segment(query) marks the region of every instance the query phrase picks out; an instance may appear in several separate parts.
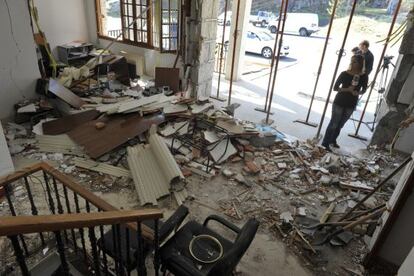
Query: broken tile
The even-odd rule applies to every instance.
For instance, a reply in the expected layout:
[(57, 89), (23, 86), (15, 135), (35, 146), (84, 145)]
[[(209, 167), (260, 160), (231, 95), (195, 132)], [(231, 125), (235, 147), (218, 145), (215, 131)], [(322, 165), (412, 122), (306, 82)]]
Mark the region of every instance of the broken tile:
[(281, 169), (286, 169), (287, 168), (287, 164), (282, 162), (278, 163), (277, 164), (278, 168)]
[(292, 221), (294, 220), (292, 215), (291, 212), (287, 211), (280, 214), (280, 220), (286, 223), (294, 222)]
[(224, 169), (222, 172), (223, 175), (229, 178), (230, 176), (231, 178), (234, 174), (234, 172), (228, 169)]

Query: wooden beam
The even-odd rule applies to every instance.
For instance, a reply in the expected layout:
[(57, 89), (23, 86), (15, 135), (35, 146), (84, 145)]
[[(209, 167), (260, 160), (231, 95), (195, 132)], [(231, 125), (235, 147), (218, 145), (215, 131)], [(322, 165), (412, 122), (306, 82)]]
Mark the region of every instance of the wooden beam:
[(55, 215), (27, 216), (13, 216), (3, 217), (0, 221), (0, 236), (7, 236), (21, 234), (28, 234), (42, 232), (47, 232), (60, 231), (79, 228), (95, 227), (101, 225), (109, 225), (127, 223), (132, 223), (136, 224), (136, 221), (141, 221), (154, 219), (158, 219), (162, 217), (162, 212), (156, 209), (141, 209), (143, 210), (125, 211), (114, 211), (91, 213), (63, 214)]
[(42, 163), (37, 163), (33, 165), (26, 167), (13, 173), (0, 178), (0, 187), (4, 186), (17, 180), (34, 173), (34, 172), (41, 171), (45, 162), (40, 162)]

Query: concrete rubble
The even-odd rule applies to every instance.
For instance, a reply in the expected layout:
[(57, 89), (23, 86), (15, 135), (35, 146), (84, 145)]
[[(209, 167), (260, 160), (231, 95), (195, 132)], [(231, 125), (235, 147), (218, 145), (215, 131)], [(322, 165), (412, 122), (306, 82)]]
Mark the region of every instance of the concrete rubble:
[[(172, 198), (177, 205), (184, 204), (207, 206), (235, 221), (254, 216), (261, 222), (261, 230), (282, 240), (315, 271), (322, 271), (330, 266), (331, 245), (349, 247), (350, 260), (360, 264), (362, 253), (368, 249), (364, 241), (372, 234), (372, 226), (376, 221), (360, 225), (328, 241), (329, 246), (314, 245), (336, 227), (328, 224), (338, 221), (343, 214), (358, 203), (363, 196), (373, 190), (386, 173), (384, 169), (397, 166), (399, 158), (370, 148), (361, 158), (344, 154), (327, 152), (313, 141), (290, 140), (275, 128), (238, 120), (224, 109), (217, 108), (207, 100), (199, 101), (178, 93), (170, 97), (160, 94), (145, 97), (141, 92), (128, 87), (124, 92), (111, 92), (116, 102), (105, 104), (99, 93), (82, 97), (83, 104), (80, 110), (96, 110), (103, 116), (107, 116), (102, 126), (95, 125), (97, 131), (104, 130), (109, 120), (136, 113), (144, 118), (158, 113), (165, 116), (158, 126), (153, 125), (150, 130), (133, 137), (127, 137), (126, 142), (94, 160), (90, 158), (85, 150), (65, 133), (58, 135), (38, 135), (43, 122), (49, 121), (55, 117), (52, 112), (45, 120), (4, 125), (5, 135), (12, 157), (33, 160), (52, 160), (59, 170), (71, 175), (93, 191), (101, 194), (123, 192), (136, 195), (136, 206), (165, 204), (165, 199)], [(388, 185), (364, 203), (363, 210), (371, 209), (386, 203), (393, 190), (393, 185)], [(201, 195), (200, 190), (214, 184), (221, 185), (220, 191)], [(32, 110), (36, 102), (27, 107), (21, 106), (19, 111)], [(23, 192), (15, 189), (14, 196), (24, 198)], [(215, 207), (202, 201), (210, 199)], [(104, 139), (112, 140), (111, 134)], [(313, 227), (317, 223), (325, 226)], [(112, 135), (122, 136), (121, 132)]]

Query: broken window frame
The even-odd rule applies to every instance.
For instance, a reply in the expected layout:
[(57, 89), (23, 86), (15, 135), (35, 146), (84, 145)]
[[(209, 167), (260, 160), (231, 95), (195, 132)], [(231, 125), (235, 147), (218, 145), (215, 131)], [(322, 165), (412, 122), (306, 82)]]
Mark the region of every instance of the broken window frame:
[[(159, 43), (160, 51), (166, 53), (176, 53), (179, 48), (180, 27), (181, 9), (181, 0), (161, 0), (160, 15), (160, 41)], [(164, 22), (164, 13), (168, 14), (167, 18), (168, 22)], [(175, 8), (171, 8), (174, 1), (176, 6)], [(172, 22), (172, 18), (176, 20), (176, 22)], [(166, 26), (168, 31), (164, 32), (164, 31)], [(164, 42), (166, 39), (168, 43), (164, 44)], [(164, 5), (168, 3), (166, 8)], [(173, 33), (175, 28), (175, 33)], [(176, 13), (175, 15), (172, 13)]]
[[(159, 3), (148, 0), (120, 0), (120, 9), (123, 34), (118, 42), (145, 48), (158, 50), (163, 53), (175, 53), (179, 50), (179, 46), (181, 27), (180, 23), (181, 15), (181, 0), (162, 0)], [(117, 40), (103, 33), (102, 20), (102, 11), (101, 0), (95, 0), (96, 21), (98, 37), (107, 40)], [(128, 39), (126, 36), (126, 27), (132, 22), (126, 18), (135, 18), (137, 15), (137, 6), (143, 7), (138, 10), (144, 10), (152, 2), (153, 8), (148, 10), (145, 18), (137, 20), (132, 26), (134, 39)], [(128, 11), (125, 11), (125, 5), (131, 5), (136, 8), (132, 11), (136, 13), (131, 16), (128, 15)], [(146, 33), (147, 41), (143, 42), (136, 39), (139, 32), (142, 36), (143, 31)], [(163, 11), (168, 12), (169, 17), (169, 21), (165, 23), (162, 20)], [(147, 22), (147, 30), (137, 29), (138, 25), (142, 26), (142, 22), (146, 20)], [(175, 22), (171, 23), (171, 11), (176, 12)], [(163, 26), (168, 26), (168, 35), (163, 35)], [(176, 9), (170, 9), (172, 1), (176, 1)], [(167, 49), (162, 43), (163, 39), (169, 41)], [(171, 35), (171, 26), (176, 26), (175, 34)], [(164, 1), (168, 1), (168, 8), (164, 7)], [(141, 1), (146, 3), (141, 6)], [(175, 44), (170, 43), (175, 40)], [(175, 46), (172, 49), (171, 45)]]
[[(118, 42), (132, 45), (145, 48), (154, 49), (153, 42), (153, 14), (152, 9), (147, 10), (146, 15), (142, 18), (139, 19), (127, 30), (128, 25), (151, 3), (153, 3), (149, 0), (120, 0), (120, 7), (122, 30), (123, 34)], [(116, 40), (115, 38), (107, 36), (103, 33), (102, 22), (102, 8), (100, 0), (95, 0), (95, 6), (98, 37), (107, 40)], [(132, 6), (131, 10), (125, 8), (129, 6)], [(142, 27), (146, 20), (146, 28)], [(128, 14), (132, 11), (132, 15)], [(130, 37), (132, 34), (132, 40)]]

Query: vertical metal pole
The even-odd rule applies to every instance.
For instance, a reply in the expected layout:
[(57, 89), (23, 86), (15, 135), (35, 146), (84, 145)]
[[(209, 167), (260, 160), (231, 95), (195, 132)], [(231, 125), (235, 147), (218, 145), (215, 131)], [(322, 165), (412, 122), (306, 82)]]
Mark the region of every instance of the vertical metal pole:
[(319, 125), (316, 136), (317, 139), (319, 137), (324, 120), (327, 109), (332, 91), (336, 78), (341, 60), (344, 53), (344, 49), (347, 39), (352, 21), (355, 11), (358, 0), (354, 0), (353, 3), (349, 19), (348, 21), (346, 30), (341, 47), (338, 53), (338, 57), (336, 65), (332, 79), (328, 94), (323, 111)]
[(232, 104), (231, 103), (231, 98), (233, 81), (234, 67), (235, 62), (235, 58), (238, 34), (238, 26), (240, 7), (240, 0), (236, 0), (239, 2), (237, 4), (236, 19), (234, 31), (233, 37), (234, 35), (233, 44), (233, 49), (231, 67), (230, 84), (229, 88), (228, 105)]
[(297, 120), (293, 122), (296, 122), (301, 123), (314, 127), (315, 127), (319, 126), (315, 123), (313, 123), (309, 122), (309, 119), (314, 100), (319, 81), (326, 53), (327, 48), (334, 19), (338, 3), (338, 0), (335, 0), (332, 10), (332, 15), (331, 13), (330, 21), (327, 33), (323, 50), (320, 63), (318, 70), (316, 79), (311, 99), (310, 104), (307, 115), (305, 121), (301, 120)]
[(63, 241), (63, 240), (59, 231), (55, 231), (54, 233), (55, 235), (58, 252), (60, 257), (63, 275), (69, 276), (70, 275), (69, 268), (65, 254), (65, 247)]
[(274, 68), (274, 73), (270, 95), (267, 111), (266, 117), (265, 124), (269, 124), (269, 118), (272, 104), (273, 96), (277, 74), (280, 57), (280, 52), (283, 45), (283, 39), (285, 26), (287, 15), (287, 10), (289, 2), (289, 0), (284, 0), (286, 1), (282, 1), (282, 5), (284, 4), (283, 20), (279, 43), (276, 59), (275, 70)]
[[(17, 216), (12, 200), (11, 201), (10, 189), (9, 185), (11, 185), (12, 184), (8, 184), (4, 186), (4, 189), (11, 214), (13, 215), (11, 216)], [(29, 256), (29, 252), (23, 235), (22, 234), (18, 235), (22, 243), (23, 248), (26, 256)]]
[(139, 276), (141, 276), (145, 275), (145, 262), (143, 249), (143, 245), (142, 232), (141, 223), (138, 219), (137, 221), (137, 265), (137, 271)]
[[(31, 212), (33, 216), (37, 216), (38, 215), (38, 211), (34, 202), (33, 195), (31, 191), (29, 183), (27, 178), (25, 175), (24, 179), (24, 183), (28, 194), (29, 201), (31, 206)], [(40, 231), (39, 234), (41, 240), (42, 246), (45, 246), (45, 242), (43, 234)]]
[(160, 220), (156, 219), (154, 221), (154, 241), (153, 239), (154, 247), (154, 263), (155, 275), (158, 276), (159, 274), (160, 263), (159, 256), (159, 221)]
[(224, 16), (223, 27), (222, 36), (220, 53), (219, 64), (219, 71), (217, 89), (217, 93), (215, 99), (220, 100), (219, 95), (221, 80), (222, 68), (223, 56), (224, 52), (225, 34), (226, 24), (227, 20), (227, 16), (228, 0), (225, 0), (225, 5), (224, 10), (225, 8)]
[(18, 242), (18, 237), (14, 235), (15, 236), (9, 236), (10, 241), (11, 240), (14, 250), (14, 252), (16, 259), (20, 266), (22, 275), (27, 276), (25, 275), (30, 275), (30, 273), (28, 269), (22, 249), (20, 247), (19, 240)]
[(277, 44), (279, 36), (279, 32), (281, 23), (281, 19), (283, 11), (283, 1), (285, 0), (281, 0), (281, 5), (280, 5), (278, 22), (276, 34), (275, 41), (273, 49), (273, 54), (270, 71), (269, 76), (268, 85), (266, 95), (265, 104), (263, 109), (259, 108), (255, 108), (256, 111), (266, 112), (267, 111), (266, 109), (268, 105), (268, 101), (272, 79), (273, 71), (275, 63), (276, 56)]
[(377, 69), (374, 76), (370, 90), (359, 121), (356, 130), (357, 131), (353, 134), (349, 134), (350, 137), (356, 138), (362, 140), (369, 140), (366, 138), (358, 135), (361, 124), (363, 119), (365, 115), (366, 110), (372, 93), (378, 76), (381, 69), (382, 62), (386, 52), (390, 39), (391, 35), (392, 35), (395, 23), (401, 6), (402, 0), (399, 0), (393, 16), (393, 17), (388, 34), (386, 38), (382, 53), (380, 59), (379, 58)]

